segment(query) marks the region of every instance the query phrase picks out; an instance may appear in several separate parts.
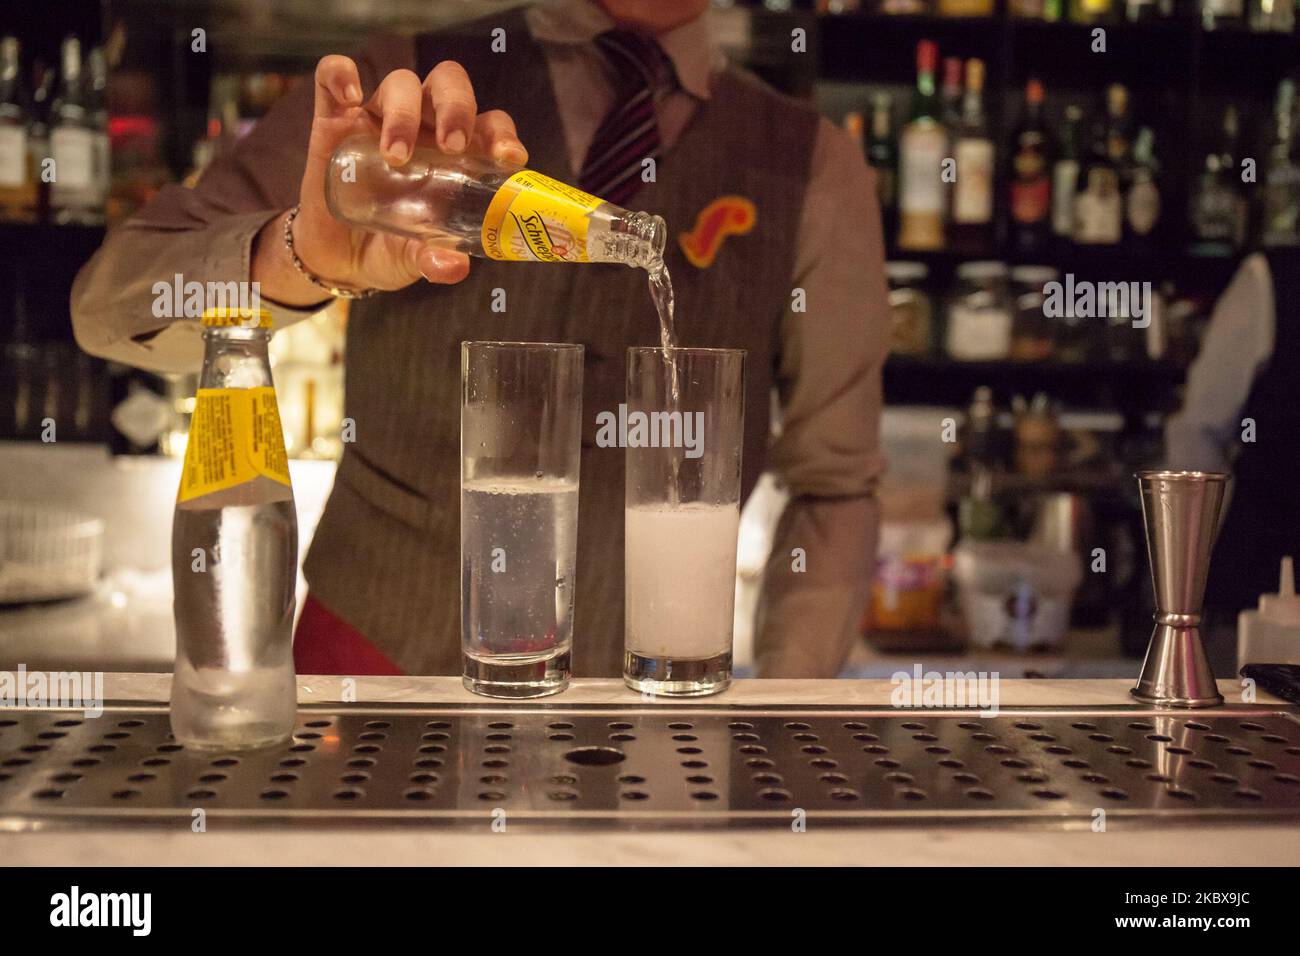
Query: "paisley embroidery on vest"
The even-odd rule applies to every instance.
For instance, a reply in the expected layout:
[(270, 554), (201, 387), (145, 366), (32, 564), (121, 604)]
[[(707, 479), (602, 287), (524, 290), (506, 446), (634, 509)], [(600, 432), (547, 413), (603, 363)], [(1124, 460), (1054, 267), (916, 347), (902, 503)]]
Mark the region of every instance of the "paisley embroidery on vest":
[(756, 207), (752, 201), (742, 196), (724, 195), (710, 202), (698, 215), (692, 231), (679, 234), (679, 243), (688, 260), (698, 268), (708, 268), (713, 262), (725, 238), (730, 235), (740, 235), (750, 232), (756, 221)]

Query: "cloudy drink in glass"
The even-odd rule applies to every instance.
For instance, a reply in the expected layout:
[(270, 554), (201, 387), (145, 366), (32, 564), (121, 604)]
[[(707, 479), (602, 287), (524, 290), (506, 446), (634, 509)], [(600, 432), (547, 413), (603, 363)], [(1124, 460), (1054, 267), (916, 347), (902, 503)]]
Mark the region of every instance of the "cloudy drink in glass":
[(692, 696), (719, 692), (730, 683), (743, 421), (743, 350), (665, 348), (661, 346), (629, 349), (626, 418), (625, 553), (625, 682), (635, 689), (658, 694)]

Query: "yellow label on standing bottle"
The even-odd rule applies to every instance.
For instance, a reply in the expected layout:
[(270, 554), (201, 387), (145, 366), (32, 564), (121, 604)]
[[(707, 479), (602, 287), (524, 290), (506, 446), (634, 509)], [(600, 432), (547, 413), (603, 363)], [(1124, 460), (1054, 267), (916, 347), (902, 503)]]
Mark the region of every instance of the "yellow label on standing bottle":
[(487, 257), (505, 261), (589, 262), (587, 245), (589, 217), (603, 200), (559, 181), (530, 170), (523, 170), (511, 176), (498, 190), (490, 204), (482, 226), (482, 244)]
[(182, 502), (227, 489), (262, 476), (285, 485), (290, 485), (286, 453), (274, 387), (198, 389), (177, 501)]

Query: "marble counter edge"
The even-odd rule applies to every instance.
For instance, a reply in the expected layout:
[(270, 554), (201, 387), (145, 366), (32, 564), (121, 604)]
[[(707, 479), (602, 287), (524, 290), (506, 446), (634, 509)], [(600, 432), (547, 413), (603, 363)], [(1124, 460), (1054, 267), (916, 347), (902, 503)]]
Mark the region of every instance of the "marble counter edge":
[(803, 832), (730, 830), (648, 833), (606, 832), (586, 836), (570, 833), (490, 832), (486, 825), (482, 832), (335, 830), (209, 832), (204, 834), (147, 832), (72, 831), (0, 834), (9, 866), (209, 865), (255, 866), (272, 865), (341, 866), (400, 865), (477, 866), (744, 866), (755, 865), (844, 866), (1148, 866), (1156, 858), (1165, 866), (1293, 866), (1300, 850), (1300, 830), (1284, 826), (1124, 828), (1101, 833), (1010, 828), (932, 829), (851, 829), (830, 827)]
[[(772, 706), (776, 705), (889, 706), (896, 686), (891, 680), (814, 680), (752, 679), (736, 681), (725, 693), (703, 698), (660, 698), (645, 700), (616, 679), (578, 679), (563, 693), (526, 702), (529, 706), (562, 707), (573, 705), (645, 705), (683, 707)], [(430, 704), (518, 706), (518, 702), (485, 698), (466, 691), (458, 678), (441, 676), (413, 677), (362, 676), (353, 678), (307, 675), (298, 677), (299, 704), (325, 704), (342, 701)], [(1141, 706), (1128, 694), (1132, 681), (1112, 679), (1007, 679), (998, 682), (998, 705), (1007, 707)], [(105, 673), (103, 681), (103, 698), (108, 701), (166, 701), (169, 697), (171, 675), (140, 673)], [(1219, 680), (1219, 688), (1229, 705), (1243, 703), (1241, 681)], [(1254, 703), (1286, 706), (1284, 702), (1258, 690)]]

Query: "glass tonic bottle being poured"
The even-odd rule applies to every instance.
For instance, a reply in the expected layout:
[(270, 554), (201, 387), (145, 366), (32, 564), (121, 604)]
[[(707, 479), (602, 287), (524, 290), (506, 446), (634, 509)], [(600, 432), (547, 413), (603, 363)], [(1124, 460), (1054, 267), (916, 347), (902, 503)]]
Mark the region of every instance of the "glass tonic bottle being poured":
[(658, 318), (665, 359), (676, 345), (673, 288), (663, 257), (667, 233), (663, 218), (646, 212), (629, 211), (536, 171), (472, 155), (452, 155), (418, 144), (409, 162), (396, 168), (383, 159), (376, 136), (360, 132), (344, 140), (333, 153), (326, 179), (326, 202), (333, 217), (358, 229), (391, 233), (479, 257), (518, 262), (615, 263), (646, 269)]
[(600, 262), (621, 263), (650, 270), (661, 264), (667, 231), (661, 217), (644, 212), (631, 212), (535, 171), (475, 156), (446, 154), (427, 146), (417, 146), (410, 160), (401, 167), (391, 167), (380, 153), (378, 140), (369, 134), (355, 134), (342, 142), (332, 157), (326, 183), (326, 201), (333, 217), (361, 229), (389, 232), (472, 255), (500, 260), (583, 263)]

